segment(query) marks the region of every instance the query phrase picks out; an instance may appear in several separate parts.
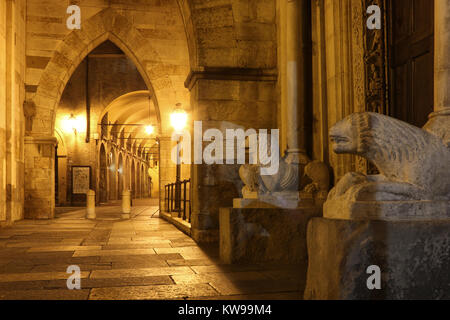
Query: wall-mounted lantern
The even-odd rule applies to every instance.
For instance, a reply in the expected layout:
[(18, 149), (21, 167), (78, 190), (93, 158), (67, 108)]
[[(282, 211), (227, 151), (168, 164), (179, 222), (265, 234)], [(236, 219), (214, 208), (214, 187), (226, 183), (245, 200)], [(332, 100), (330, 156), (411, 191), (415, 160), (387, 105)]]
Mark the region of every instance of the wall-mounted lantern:
[(171, 125), (175, 130), (176, 131), (182, 131), (186, 126), (188, 118), (186, 111), (181, 108), (181, 104), (179, 102), (176, 106), (178, 107), (171, 113), (170, 117), (170, 121)]

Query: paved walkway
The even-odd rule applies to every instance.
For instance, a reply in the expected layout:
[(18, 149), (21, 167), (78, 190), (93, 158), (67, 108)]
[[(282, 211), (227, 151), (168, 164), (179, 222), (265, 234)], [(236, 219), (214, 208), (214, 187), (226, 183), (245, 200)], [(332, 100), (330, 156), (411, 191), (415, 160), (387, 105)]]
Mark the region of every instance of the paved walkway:
[[(79, 208), (59, 208), (56, 219), (45, 221), (26, 220), (17, 222), (13, 227), (0, 229), (0, 299), (297, 299), (301, 296), (298, 290), (300, 283), (295, 267), (274, 267), (254, 265), (221, 265), (218, 256), (218, 249), (211, 247), (200, 247), (189, 237), (168, 223), (158, 217), (156, 206), (148, 206), (149, 203), (136, 201), (132, 214), (132, 219), (125, 221), (118, 219), (121, 209), (117, 206), (97, 207), (97, 221), (84, 220), (84, 210)], [(70, 276), (66, 272), (69, 265), (78, 265), (81, 270), (81, 290), (67, 290), (66, 280)]]

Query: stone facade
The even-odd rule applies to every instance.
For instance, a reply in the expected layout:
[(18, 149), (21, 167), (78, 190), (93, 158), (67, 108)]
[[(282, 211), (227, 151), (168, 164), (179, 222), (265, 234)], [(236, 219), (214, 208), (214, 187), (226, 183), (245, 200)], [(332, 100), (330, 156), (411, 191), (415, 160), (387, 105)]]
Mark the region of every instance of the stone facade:
[[(310, 276), (311, 283), (307, 298), (358, 297), (338, 288), (340, 280), (351, 286), (345, 274), (349, 269), (343, 267), (329, 277), (330, 293), (317, 282), (330, 269), (323, 264), (335, 248), (344, 260), (355, 253), (360, 243), (345, 244), (354, 230), (361, 231), (375, 249), (382, 247), (397, 257), (396, 263), (410, 263), (407, 257), (398, 255), (397, 248), (405, 248), (413, 253), (404, 241), (369, 238), (384, 228), (408, 238), (417, 233), (423, 243), (428, 243), (427, 232), (437, 232), (429, 238), (444, 242), (445, 221), (432, 221), (448, 215), (449, 78), (449, 0), (415, 1), (414, 5), (434, 2), (434, 20), (413, 16), (423, 22), (434, 23), (434, 31), (423, 45), (434, 44), (434, 79), (427, 79), (427, 89), (434, 87), (434, 112), (423, 129), (409, 125), (387, 126), (392, 132), (384, 137), (397, 150), (411, 143), (411, 136), (422, 142), (406, 151), (420, 159), (413, 164), (391, 160), (380, 164), (374, 153), (383, 153), (386, 148), (365, 153), (352, 150), (341, 156), (333, 152), (328, 133), (334, 125), (354, 113), (374, 112), (392, 116), (392, 91), (402, 91), (391, 83), (395, 55), (391, 51), (390, 19), (393, 13), (388, 0), (372, 1), (383, 9), (381, 30), (367, 30), (366, 25), (368, 1), (354, 0), (211, 0), (118, 1), (0, 0), (0, 227), (21, 219), (52, 219), (56, 205), (84, 205), (84, 195), (73, 196), (71, 171), (74, 166), (91, 166), (89, 188), (95, 190), (97, 204), (118, 200), (124, 190), (131, 190), (131, 198), (147, 197), (152, 182), (152, 197), (159, 196), (160, 210), (165, 208), (164, 186), (176, 180), (177, 168), (171, 156), (175, 146), (170, 116), (177, 107), (188, 113), (187, 129), (193, 137), (193, 121), (201, 121), (203, 129), (215, 128), (223, 133), (229, 128), (280, 130), (280, 151), (283, 167), (278, 176), (262, 179), (271, 193), (289, 191), (294, 203), (292, 212), (273, 203), (260, 207), (254, 188), (246, 189), (239, 176), (240, 164), (182, 164), (180, 179), (191, 179), (188, 192), (192, 211), (191, 223), (186, 223), (187, 233), (197, 242), (223, 242), (226, 261), (300, 261), (306, 265), (305, 232), (309, 216), (321, 216), (321, 206), (330, 186), (335, 186), (328, 200), (333, 201), (364, 179), (369, 185), (358, 185), (355, 200), (369, 200), (373, 212), (385, 204), (395, 217), (409, 217), (410, 201), (424, 201), (413, 213), (420, 212), (431, 223), (403, 224), (360, 221), (356, 223), (351, 219), (370, 220), (357, 207), (350, 215), (345, 205), (325, 210), (328, 218), (344, 218), (351, 221), (312, 220), (308, 242), (311, 257), (310, 264), (319, 265)], [(66, 25), (68, 4), (80, 5), (81, 11), (81, 29), (69, 30)], [(386, 204), (399, 194), (394, 184), (408, 189), (404, 207)], [(418, 85), (413, 91), (414, 103), (424, 102), (427, 95)], [(296, 209), (305, 195), (305, 190), (313, 213)], [(294, 255), (276, 250), (277, 246), (286, 247), (292, 234)], [(79, 116), (85, 128), (79, 129), (66, 124)], [(383, 116), (374, 114), (368, 122), (392, 123)], [(394, 290), (386, 296), (399, 297), (408, 296), (403, 292)], [(155, 133), (144, 136), (147, 124), (153, 124)], [(267, 247), (262, 229), (274, 237)], [(438, 261), (433, 258), (422, 260), (434, 268)], [(258, 225), (254, 243), (250, 241), (254, 224)], [(447, 212), (441, 216), (434, 210), (440, 206)], [(345, 242), (333, 247), (328, 240)], [(108, 45), (112, 52), (97, 52)], [(422, 111), (433, 104), (426, 101)], [(401, 140), (403, 131), (411, 134)], [(283, 226), (291, 227), (285, 236)], [(443, 297), (436, 291), (429, 296)], [(246, 181), (245, 166), (241, 173)]]
[(0, 226), (7, 225), (24, 218), (24, 135), (25, 123), (23, 109), (25, 94), (24, 84), (25, 78), (25, 62), (24, 58), (26, 41), (25, 27), (26, 1), (0, 1), (0, 8), (0, 134)]

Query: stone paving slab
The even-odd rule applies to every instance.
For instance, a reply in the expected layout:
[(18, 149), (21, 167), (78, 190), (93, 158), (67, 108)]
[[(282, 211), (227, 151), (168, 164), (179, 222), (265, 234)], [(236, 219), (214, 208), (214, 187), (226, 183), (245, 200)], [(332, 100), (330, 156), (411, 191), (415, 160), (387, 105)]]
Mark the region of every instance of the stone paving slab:
[(133, 277), (160, 276), (166, 275), (189, 274), (193, 274), (193, 270), (188, 267), (156, 267), (154, 268), (132, 269), (126, 269), (104, 270), (97, 270), (92, 272), (90, 277), (91, 279), (100, 278), (110, 278)]
[(146, 286), (124, 287), (104, 288), (92, 289), (89, 299), (96, 300), (125, 300), (134, 299), (139, 300), (181, 299), (189, 297), (212, 296), (217, 295), (217, 291), (208, 284), (200, 284), (198, 285), (173, 285), (151, 286), (153, 287)]
[[(23, 281), (44, 280), (67, 279), (69, 275), (65, 272), (35, 272), (37, 273), (32, 273), (0, 274), (0, 282), (12, 282)], [(83, 270), (80, 274), (81, 279), (89, 277), (90, 272), (83, 272)]]
[(46, 246), (42, 247), (35, 247), (31, 248), (26, 252), (50, 252), (55, 251), (59, 252), (66, 251), (75, 251), (96, 250), (101, 250), (103, 246)]
[(74, 290), (63, 289), (59, 290), (26, 290), (0, 291), (0, 300), (86, 300), (89, 295), (89, 290)]
[(177, 254), (163, 254), (161, 255), (153, 254), (151, 255), (133, 255), (125, 256), (121, 255), (111, 256), (105, 256), (99, 257), (100, 261), (103, 262), (116, 262), (123, 263), (130, 262), (128, 263), (138, 262), (160, 260), (176, 259), (181, 258), (181, 255)]
[[(43, 264), (41, 265), (37, 265), (33, 266), (30, 272), (49, 272), (53, 271), (58, 272), (66, 272), (67, 269), (69, 265), (67, 264)], [(78, 264), (76, 265), (80, 267), (80, 270), (84, 271), (101, 270), (111, 270), (112, 268), (112, 263), (92, 263), (90, 264)]]
[(117, 250), (91, 250), (87, 251), (81, 250), (77, 251), (76, 250), (72, 257), (78, 257), (99, 256), (110, 256), (125, 255), (147, 255), (156, 254), (154, 250), (152, 249), (119, 249)]

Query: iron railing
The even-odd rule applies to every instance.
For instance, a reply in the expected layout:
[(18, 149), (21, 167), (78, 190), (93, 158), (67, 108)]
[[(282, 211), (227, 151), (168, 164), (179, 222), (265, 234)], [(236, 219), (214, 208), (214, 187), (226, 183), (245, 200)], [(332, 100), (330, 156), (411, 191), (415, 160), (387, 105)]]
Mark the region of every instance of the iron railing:
[(178, 212), (178, 218), (181, 218), (186, 221), (191, 222), (191, 204), (190, 191), (191, 179), (181, 181), (165, 185), (165, 208), (166, 212)]

